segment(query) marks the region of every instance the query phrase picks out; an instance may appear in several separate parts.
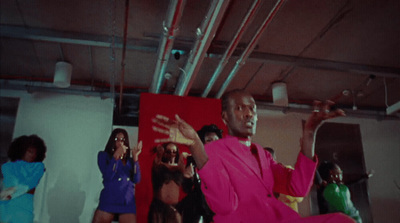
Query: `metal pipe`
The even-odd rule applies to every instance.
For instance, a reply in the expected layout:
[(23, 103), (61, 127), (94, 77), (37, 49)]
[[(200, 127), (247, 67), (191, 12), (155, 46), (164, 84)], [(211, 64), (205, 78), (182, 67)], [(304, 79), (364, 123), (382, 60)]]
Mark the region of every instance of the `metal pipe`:
[(166, 20), (163, 25), (163, 36), (160, 41), (159, 48), (158, 57), (154, 74), (150, 89), (150, 93), (159, 93), (164, 76), (165, 71), (166, 69), (173, 45), (178, 29), (178, 25), (180, 22), (183, 12), (185, 0), (171, 0), (167, 13)]
[(111, 30), (110, 49), (110, 74), (111, 72), (110, 79), (110, 92), (112, 96), (113, 100), (115, 100), (115, 82), (116, 70), (116, 66), (115, 62), (116, 60), (115, 53), (116, 33), (116, 26), (115, 28), (116, 20), (116, 0), (113, 0), (109, 2), (113, 4), (111, 5), (110, 6), (110, 10)]
[[(48, 83), (54, 85), (53, 82), (53, 77), (38, 77), (26, 76), (4, 75), (0, 75), (0, 80), (4, 80), (7, 82), (20, 83), (26, 85), (36, 85), (40, 86), (44, 84), (44, 83)], [(103, 91), (107, 88), (113, 87), (111, 85), (105, 82), (99, 81), (98, 82), (81, 80), (71, 80), (71, 86), (68, 88), (84, 88), (91, 89), (94, 91)], [(134, 89), (135, 91), (144, 92), (148, 92), (148, 87), (128, 86), (125, 85), (124, 89)]]
[[(248, 59), (257, 62), (262, 62), (281, 65), (290, 66), (306, 67), (315, 69), (330, 70), (355, 74), (368, 75), (372, 73), (378, 77), (398, 78), (400, 75), (400, 69), (396, 67), (392, 67), (374, 66), (365, 64), (361, 64), (341, 62), (295, 56), (274, 54), (259, 52), (252, 52)], [(17, 26), (5, 25), (0, 25), (0, 37), (21, 39), (70, 44), (100, 47), (108, 47), (111, 49), (115, 49), (122, 48), (122, 38), (118, 37), (114, 37), (88, 34), (80, 34), (69, 32), (63, 32), (45, 29), (31, 28), (22, 28)], [(147, 52), (157, 52), (158, 44), (152, 41), (132, 38), (128, 38), (127, 47), (126, 45), (127, 50), (133, 50)], [(223, 56), (218, 53), (207, 53), (205, 57), (212, 58), (220, 58)], [(187, 40), (182, 43), (186, 46), (188, 42)], [(112, 53), (110, 53), (110, 57), (113, 58)], [(112, 68), (110, 72), (113, 73)], [(112, 82), (110, 77), (110, 83)]]
[(94, 89), (94, 71), (93, 58), (92, 47), (90, 46), (88, 46), (89, 53), (90, 69), (91, 86), (92, 90)]
[(206, 16), (202, 23), (201, 27), (197, 28), (197, 38), (195, 43), (193, 49), (190, 54), (187, 62), (181, 74), (179, 81), (175, 90), (175, 94), (181, 96), (186, 96), (199, 70), (205, 56), (206, 51), (209, 47), (215, 34), (216, 30), (219, 25), (227, 7), (230, 1), (231, 0), (213, 0), (208, 11)]
[(253, 37), (249, 44), (240, 57), (237, 61), (234, 68), (233, 68), (225, 82), (223, 84), (216, 96), (216, 98), (220, 98), (236, 74), (239, 70), (245, 63), (245, 62), (253, 50), (256, 45), (262, 34), (274, 17), (280, 8), (283, 4), (284, 0), (278, 0), (272, 9), (269, 14), (265, 19), (262, 24), (259, 28), (256, 33)]
[(60, 53), (61, 61), (65, 61), (63, 49), (61, 45), (61, 43), (58, 44)]
[(124, 78), (125, 70), (125, 63), (126, 51), (127, 33), (128, 27), (129, 9), (129, 0), (126, 0), (125, 3), (125, 8), (124, 33), (122, 54), (121, 67), (121, 74), (120, 85), (119, 104), (119, 112), (121, 112), (123, 97)]
[[(0, 89), (2, 89), (1, 94), (7, 95), (7, 91), (18, 91), (31, 93), (34, 92), (46, 92), (50, 93), (71, 95), (88, 96), (99, 97), (103, 99), (110, 98), (114, 99), (114, 95), (110, 92), (104, 91), (93, 91), (90, 87), (72, 86), (69, 88), (60, 88), (54, 87), (53, 83), (45, 82), (33, 83), (29, 81), (22, 81), (6, 80), (0, 79)], [(400, 116), (395, 114), (388, 114), (383, 110), (370, 110), (364, 109), (353, 110), (349, 108), (345, 108), (346, 116), (349, 117), (366, 118), (375, 119), (379, 121), (384, 120), (400, 120)], [(312, 111), (313, 107), (309, 105), (305, 105), (292, 103), (289, 103), (288, 107), (275, 106), (271, 103), (256, 101), (257, 109), (259, 114), (266, 110), (273, 111), (281, 111), (284, 113), (292, 112), (303, 113), (309, 113)], [(125, 95), (134, 96), (139, 97), (138, 93), (125, 93)]]
[(256, 12), (260, 5), (261, 5), (260, 0), (255, 0), (250, 8), (247, 13), (239, 28), (230, 44), (221, 59), (207, 86), (203, 92), (201, 97), (206, 97), (209, 93), (212, 87), (218, 78), (220, 74), (229, 60), (234, 51), (239, 43), (239, 42), (247, 28), (254, 18), (256, 14)]

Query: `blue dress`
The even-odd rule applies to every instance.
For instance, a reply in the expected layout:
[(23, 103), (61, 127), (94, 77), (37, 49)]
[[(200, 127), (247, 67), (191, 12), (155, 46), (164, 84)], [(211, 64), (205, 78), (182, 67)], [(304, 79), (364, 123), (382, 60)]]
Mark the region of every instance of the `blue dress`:
[(102, 151), (98, 153), (98, 165), (103, 177), (103, 183), (104, 187), (100, 195), (100, 199), (98, 209), (110, 213), (132, 213), (136, 214), (135, 189), (135, 184), (140, 182), (141, 175), (138, 161), (133, 163), (133, 159), (128, 159), (126, 165), (123, 164), (122, 160), (116, 160), (106, 152)]
[(29, 223), (33, 222), (33, 194), (26, 193), (30, 190), (36, 187), (38, 184), (45, 171), (44, 164), (41, 162), (27, 162), (20, 160), (13, 162), (8, 162), (4, 164), (1, 169), (4, 177), (3, 182), (3, 189), (13, 187), (17, 190), (12, 194), (12, 200), (0, 201), (0, 222), (19, 223)]

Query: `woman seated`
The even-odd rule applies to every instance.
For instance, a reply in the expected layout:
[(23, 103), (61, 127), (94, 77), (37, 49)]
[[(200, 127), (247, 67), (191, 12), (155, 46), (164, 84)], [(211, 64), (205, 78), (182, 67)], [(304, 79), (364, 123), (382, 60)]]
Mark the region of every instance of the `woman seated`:
[(47, 149), (43, 140), (35, 135), (22, 136), (15, 139), (11, 144), (8, 151), (8, 155), (10, 162), (5, 163), (1, 168), (4, 177), (3, 184), (3, 189), (0, 194), (0, 222), (15, 223), (29, 223), (33, 222), (33, 198), (35, 189), (43, 175), (45, 170), (43, 162), (45, 155)]

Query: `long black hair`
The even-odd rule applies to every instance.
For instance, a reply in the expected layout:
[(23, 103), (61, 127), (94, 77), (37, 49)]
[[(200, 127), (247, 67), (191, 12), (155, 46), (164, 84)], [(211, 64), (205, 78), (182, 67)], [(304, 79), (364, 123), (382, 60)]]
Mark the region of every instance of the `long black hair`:
[(215, 133), (219, 138), (220, 139), (222, 138), (222, 134), (223, 130), (219, 129), (217, 125), (213, 124), (209, 124), (211, 125), (204, 125), (197, 133), (199, 137), (203, 143), (204, 145), (205, 143), (205, 137), (207, 133)]
[(125, 139), (124, 144), (124, 145), (128, 147), (126, 154), (130, 154), (130, 150), (129, 137), (127, 132), (125, 129), (117, 128), (112, 131), (112, 132), (105, 147), (105, 149), (104, 151), (108, 153), (111, 157), (113, 154), (115, 149), (115, 145), (116, 139), (118, 134), (121, 133), (123, 134)]
[(178, 162), (180, 158), (180, 154), (178, 145), (172, 142), (167, 142), (156, 146), (151, 149), (151, 153), (155, 154), (159, 153), (158, 148), (160, 148), (160, 146), (163, 150), (161, 153), (161, 162), (167, 163), (168, 161), (165, 156), (166, 150), (168, 145), (171, 144), (175, 145), (177, 149), (176, 154), (176, 156), (174, 160), (174, 163), (178, 163)]
[(333, 162), (329, 161), (325, 161), (321, 163), (318, 169), (318, 171), (322, 179), (328, 182), (330, 178), (330, 171), (336, 168), (337, 164)]

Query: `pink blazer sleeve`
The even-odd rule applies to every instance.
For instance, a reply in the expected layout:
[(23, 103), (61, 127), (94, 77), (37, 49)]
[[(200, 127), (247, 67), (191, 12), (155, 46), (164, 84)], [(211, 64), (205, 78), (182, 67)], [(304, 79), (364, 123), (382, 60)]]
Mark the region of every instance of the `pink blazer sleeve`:
[(294, 169), (287, 168), (281, 164), (275, 161), (271, 161), (271, 169), (273, 173), (274, 181), (274, 191), (280, 193), (297, 197), (302, 197), (306, 196), (310, 189), (312, 185), (316, 167), (317, 165), (317, 157), (315, 161), (311, 160), (305, 156), (301, 153), (299, 153), (296, 164)]

